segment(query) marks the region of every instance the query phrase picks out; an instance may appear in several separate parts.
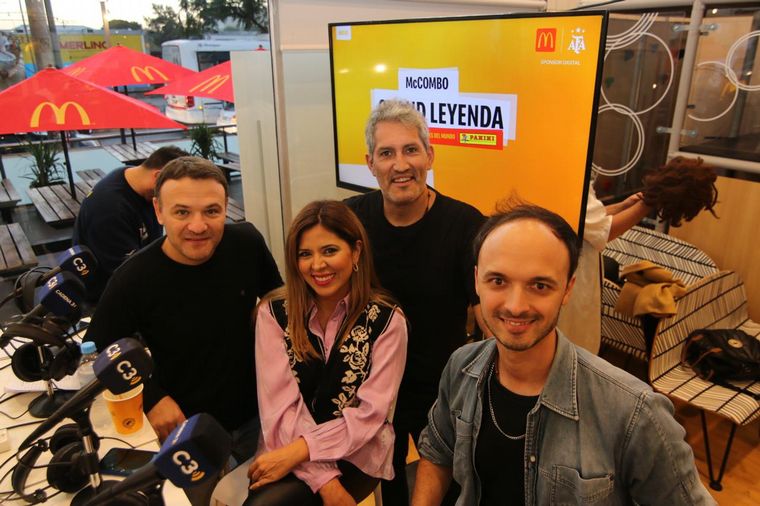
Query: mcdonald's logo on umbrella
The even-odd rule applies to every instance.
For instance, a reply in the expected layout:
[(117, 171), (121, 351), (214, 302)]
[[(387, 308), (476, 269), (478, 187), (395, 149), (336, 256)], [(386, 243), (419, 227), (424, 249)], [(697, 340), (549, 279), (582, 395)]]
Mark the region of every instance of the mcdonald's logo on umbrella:
[(71, 105), (78, 113), (83, 126), (91, 125), (91, 121), (87, 112), (79, 103), (72, 101), (65, 101), (60, 107), (49, 101), (45, 101), (37, 105), (32, 114), (29, 125), (30, 128), (37, 128), (40, 124), (40, 118), (44, 109), (48, 107), (53, 111), (55, 125), (65, 125), (66, 112)]
[(190, 92), (199, 92), (212, 93), (222, 86), (230, 79), (230, 75), (224, 75), (216, 74), (201, 82), (197, 85), (189, 89)]
[(77, 77), (81, 74), (86, 71), (86, 67), (79, 67), (67, 72), (70, 76)]
[(161, 59), (123, 46), (115, 46), (66, 67), (63, 71), (67, 74), (103, 86), (123, 86), (135, 84), (160, 84), (196, 73), (191, 70)]
[[(131, 74), (134, 80), (138, 83), (145, 81), (151, 82), (155, 81), (159, 81), (158, 76), (161, 82), (165, 82), (170, 80), (165, 74), (153, 66), (151, 65), (141, 67), (139, 66), (131, 66)], [(142, 74), (144, 79), (139, 78), (139, 74)]]
[(146, 95), (162, 94), (163, 95), (178, 95), (202, 97), (234, 102), (233, 84), (231, 78), (231, 62), (227, 61), (220, 64), (197, 73), (172, 81), (167, 85), (147, 93)]

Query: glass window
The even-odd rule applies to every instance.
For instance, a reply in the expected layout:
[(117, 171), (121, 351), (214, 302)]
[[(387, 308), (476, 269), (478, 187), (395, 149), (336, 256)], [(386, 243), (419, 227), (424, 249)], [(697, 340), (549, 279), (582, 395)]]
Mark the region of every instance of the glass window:
[(705, 12), (703, 23), (703, 32), (699, 39), (684, 126), (688, 130), (692, 130), (697, 134), (692, 137), (682, 137), (680, 151), (730, 158), (760, 162), (760, 77), (754, 69), (760, 64), (760, 52), (757, 45), (760, 40), (760, 7), (708, 7)]
[(197, 51), (198, 66), (198, 70), (201, 71), (227, 61), (230, 60), (230, 51)]
[(641, 188), (642, 176), (647, 170), (661, 166), (666, 160), (668, 148), (668, 136), (657, 131), (659, 127), (671, 125), (687, 32), (679, 28), (689, 23), (689, 10), (680, 10), (638, 13), (615, 13), (610, 16), (604, 62), (593, 162), (597, 178), (595, 184), (597, 195), (603, 200), (632, 193)]

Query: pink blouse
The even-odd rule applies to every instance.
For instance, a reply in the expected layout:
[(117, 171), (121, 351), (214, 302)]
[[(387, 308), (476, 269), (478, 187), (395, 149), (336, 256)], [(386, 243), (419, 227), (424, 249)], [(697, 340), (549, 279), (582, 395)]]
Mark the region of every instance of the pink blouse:
[[(375, 341), (371, 353), (370, 374), (357, 390), (358, 405), (343, 409), (341, 417), (317, 425), (304, 402), (290, 367), (283, 337), (283, 330), (272, 315), (267, 304), (261, 304), (257, 314), (255, 347), (258, 400), (263, 439), (266, 451), (277, 449), (303, 437), (309, 449), (310, 460), (294, 467), (293, 474), (308, 485), (314, 493), (331, 480), (342, 475), (335, 464), (339, 459), (348, 461), (370, 476), (385, 479), (393, 478), (392, 458), (394, 441), (392, 425), (387, 422), (395, 402), (405, 365), (407, 346), (407, 331), (405, 319), (399, 311), (395, 312), (386, 329)], [(335, 343), (340, 326), (346, 314), (348, 295), (336, 307), (323, 333), (317, 319), (316, 306), (312, 306), (309, 321), (309, 329), (322, 340), (327, 358)]]

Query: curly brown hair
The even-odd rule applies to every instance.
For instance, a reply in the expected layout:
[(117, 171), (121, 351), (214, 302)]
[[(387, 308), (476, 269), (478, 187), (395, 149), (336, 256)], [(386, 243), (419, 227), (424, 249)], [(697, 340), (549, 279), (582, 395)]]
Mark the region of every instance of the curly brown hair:
[(718, 218), (713, 209), (718, 200), (718, 193), (715, 183), (717, 177), (712, 167), (703, 163), (701, 158), (693, 159), (679, 156), (674, 158), (658, 170), (651, 171), (644, 176), (643, 200), (646, 205), (656, 209), (659, 218), (674, 227), (680, 226), (682, 220), (691, 221), (703, 208)]

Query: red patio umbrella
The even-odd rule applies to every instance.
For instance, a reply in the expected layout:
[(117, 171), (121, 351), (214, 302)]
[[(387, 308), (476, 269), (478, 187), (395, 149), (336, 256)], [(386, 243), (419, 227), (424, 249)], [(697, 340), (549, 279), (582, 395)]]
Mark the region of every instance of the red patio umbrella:
[[(67, 74), (99, 85), (113, 87), (124, 86), (124, 95), (128, 94), (126, 85), (149, 84), (161, 84), (197, 73), (192, 70), (132, 49), (124, 46), (114, 46), (108, 49), (81, 60), (63, 69)], [(134, 130), (131, 134), (133, 148), (137, 149)], [(126, 142), (123, 130), (121, 131), (122, 143)]]
[(138, 84), (161, 84), (196, 73), (194, 71), (159, 58), (122, 46), (115, 46), (66, 67), (63, 71), (69, 75), (103, 86), (122, 86)]
[(171, 81), (167, 85), (147, 93), (145, 95), (177, 95), (203, 97), (217, 99), (229, 102), (234, 102), (233, 86), (231, 76), (231, 62), (227, 61), (202, 71)]
[(0, 116), (0, 134), (45, 131), (60, 131), (63, 149), (72, 196), (75, 196), (73, 178), (65, 135), (66, 130), (129, 128), (186, 128), (163, 115), (158, 109), (140, 101), (73, 77), (55, 69), (44, 69), (33, 76), (0, 92), (0, 110), (13, 112)]

